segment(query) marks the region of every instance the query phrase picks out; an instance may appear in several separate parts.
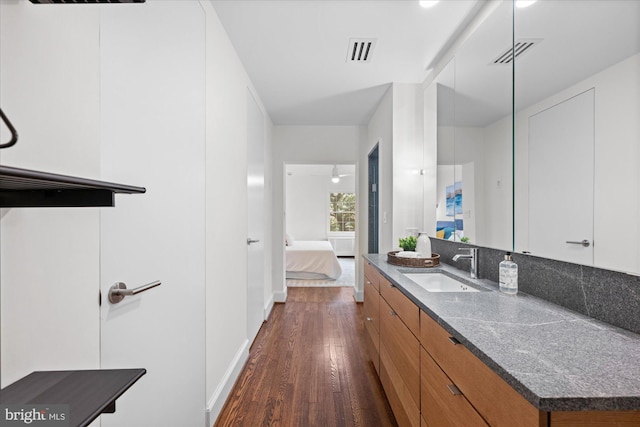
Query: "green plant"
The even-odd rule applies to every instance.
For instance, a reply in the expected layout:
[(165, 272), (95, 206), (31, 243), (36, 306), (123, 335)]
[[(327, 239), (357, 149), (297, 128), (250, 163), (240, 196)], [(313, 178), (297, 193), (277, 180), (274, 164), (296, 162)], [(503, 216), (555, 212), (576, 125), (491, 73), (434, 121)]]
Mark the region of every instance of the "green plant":
[(399, 246), (405, 251), (415, 251), (415, 249), (417, 241), (416, 237), (412, 236), (408, 236), (408, 237), (399, 239)]
[(460, 238), (460, 241), (464, 243), (468, 243), (470, 240), (470, 238), (466, 236)]

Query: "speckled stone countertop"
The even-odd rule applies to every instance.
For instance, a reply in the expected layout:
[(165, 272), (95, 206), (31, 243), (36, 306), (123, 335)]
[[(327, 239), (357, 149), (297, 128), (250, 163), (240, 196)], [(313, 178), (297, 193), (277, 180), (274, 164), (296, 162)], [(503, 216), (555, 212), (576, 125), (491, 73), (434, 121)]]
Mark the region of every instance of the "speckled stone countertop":
[[(468, 273), (444, 264), (437, 269), (413, 269), (391, 265), (386, 262), (387, 254), (370, 254), (363, 256), (374, 265), (408, 297), (435, 320), (538, 409), (546, 411), (611, 410), (640, 410), (640, 335), (624, 330), (523, 293), (514, 296), (506, 295), (498, 291), (497, 284), (488, 280), (471, 280)], [(409, 272), (433, 273), (442, 272), (486, 292), (428, 292), (401, 274)]]

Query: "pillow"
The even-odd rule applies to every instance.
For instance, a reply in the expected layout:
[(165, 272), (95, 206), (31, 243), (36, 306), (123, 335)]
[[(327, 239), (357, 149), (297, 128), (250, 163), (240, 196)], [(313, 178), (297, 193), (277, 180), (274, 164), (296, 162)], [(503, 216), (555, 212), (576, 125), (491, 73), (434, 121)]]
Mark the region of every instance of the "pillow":
[(445, 234), (445, 230), (443, 229), (436, 231), (436, 238), (444, 239)]
[(291, 246), (292, 244), (293, 246), (294, 240), (288, 233), (285, 233), (285, 245), (287, 246)]

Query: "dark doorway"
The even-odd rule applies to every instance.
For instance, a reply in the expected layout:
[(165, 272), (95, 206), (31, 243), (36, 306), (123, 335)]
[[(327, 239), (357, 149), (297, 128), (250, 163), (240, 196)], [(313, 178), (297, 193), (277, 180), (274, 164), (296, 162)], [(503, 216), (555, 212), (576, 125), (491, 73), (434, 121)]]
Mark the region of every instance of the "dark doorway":
[(378, 253), (379, 214), (378, 179), (379, 166), (378, 143), (370, 153), (368, 157), (368, 253)]

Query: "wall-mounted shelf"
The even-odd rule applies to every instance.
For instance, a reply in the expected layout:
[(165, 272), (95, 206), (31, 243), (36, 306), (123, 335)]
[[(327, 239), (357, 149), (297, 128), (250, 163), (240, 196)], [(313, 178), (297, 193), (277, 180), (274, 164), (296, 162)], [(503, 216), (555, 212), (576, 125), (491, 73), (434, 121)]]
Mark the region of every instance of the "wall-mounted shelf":
[(114, 195), (118, 193), (131, 194), (138, 194), (147, 192), (145, 188), (44, 172), (5, 166), (0, 166), (0, 207), (106, 207), (115, 205)]
[(44, 371), (34, 372), (10, 385), (0, 391), (0, 404), (15, 407), (22, 407), (26, 409), (37, 406), (39, 410), (42, 405), (68, 405), (68, 414), (64, 414), (70, 427), (83, 427), (88, 425), (102, 413), (114, 413), (116, 409), (115, 402), (124, 392), (146, 373), (146, 369), (119, 369), (117, 370)]

